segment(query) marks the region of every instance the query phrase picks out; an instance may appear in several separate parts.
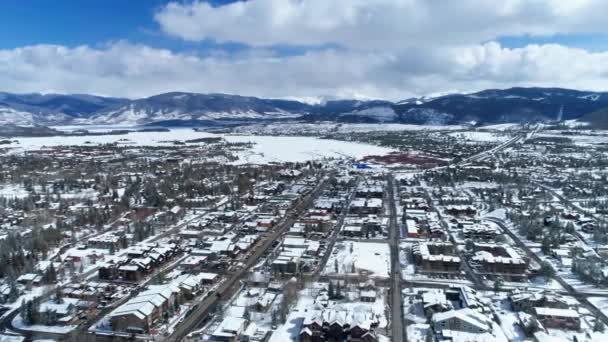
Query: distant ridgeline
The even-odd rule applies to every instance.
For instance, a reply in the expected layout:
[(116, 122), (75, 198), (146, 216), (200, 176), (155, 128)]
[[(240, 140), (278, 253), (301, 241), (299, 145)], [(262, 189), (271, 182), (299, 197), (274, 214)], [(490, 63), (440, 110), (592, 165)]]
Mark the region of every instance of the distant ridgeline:
[(382, 122), (397, 123), (442, 125), (453, 124), (491, 124), (495, 123), (552, 122), (577, 119), (603, 128), (608, 126), (606, 113), (608, 106), (608, 93), (583, 91), (555, 88), (511, 88), (503, 90), (486, 90), (470, 94), (453, 94), (444, 96), (413, 98), (396, 102), (380, 100), (335, 100), (315, 105), (291, 100), (269, 99), (221, 94), (167, 93), (140, 99), (109, 98), (89, 95), (23, 94), (0, 93), (0, 124), (27, 125), (117, 125), (126, 126), (145, 125), (151, 127), (218, 127), (238, 125), (256, 122), (289, 121), (295, 120), (309, 122), (323, 121), (357, 123), (378, 123)]

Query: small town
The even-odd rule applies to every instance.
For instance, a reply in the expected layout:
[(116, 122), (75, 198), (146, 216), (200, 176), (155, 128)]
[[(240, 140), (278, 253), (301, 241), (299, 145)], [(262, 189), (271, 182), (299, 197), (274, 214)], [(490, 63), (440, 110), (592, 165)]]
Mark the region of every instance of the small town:
[[(0, 165), (1, 293), (2, 324), (7, 337), (77, 341), (422, 341), (598, 341), (608, 337), (605, 327), (608, 322), (608, 266), (604, 260), (608, 249), (605, 190), (608, 151), (603, 142), (608, 136), (550, 126), (533, 125), (456, 131), (439, 129), (423, 136), (415, 131), (400, 133), (406, 146), (388, 154), (359, 157), (335, 156), (296, 162), (247, 162), (255, 142), (229, 143), (230, 137), (160, 140), (156, 146), (129, 140), (129, 135), (116, 135), (116, 143), (38, 147), (25, 137), (5, 146)], [(377, 131), (350, 135), (348, 139), (393, 148), (396, 133)], [(346, 132), (331, 136), (327, 143), (345, 139)], [(186, 133), (172, 130), (175, 138)]]
[(608, 15), (608, 0), (72, 0), (0, 0), (0, 342), (608, 342)]

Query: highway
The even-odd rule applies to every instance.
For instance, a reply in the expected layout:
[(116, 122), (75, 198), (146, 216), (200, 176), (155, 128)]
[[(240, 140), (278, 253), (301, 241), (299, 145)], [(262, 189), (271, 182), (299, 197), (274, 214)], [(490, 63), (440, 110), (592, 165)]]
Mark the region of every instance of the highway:
[(524, 133), (521, 133), (507, 141), (489, 150), (476, 154), (461, 161), (456, 164), (456, 166), (461, 166), (471, 162), (478, 161), (482, 161), (492, 156), (497, 153), (502, 151), (510, 147), (515, 144), (528, 138), (529, 136)]

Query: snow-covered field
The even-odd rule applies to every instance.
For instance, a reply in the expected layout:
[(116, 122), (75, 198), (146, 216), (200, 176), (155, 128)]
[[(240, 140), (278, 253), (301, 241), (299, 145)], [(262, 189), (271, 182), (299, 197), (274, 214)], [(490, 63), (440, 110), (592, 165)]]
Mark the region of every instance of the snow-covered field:
[(90, 145), (114, 143), (129, 146), (172, 146), (172, 141), (183, 141), (207, 137), (223, 137), (229, 142), (251, 142), (256, 143), (251, 149), (241, 153), (239, 163), (295, 162), (319, 159), (328, 157), (341, 158), (346, 156), (358, 159), (367, 155), (382, 155), (393, 151), (392, 149), (366, 144), (333, 140), (321, 139), (313, 137), (289, 137), (242, 135), (228, 135), (199, 132), (189, 129), (174, 129), (168, 132), (136, 132), (124, 135), (75, 136), (71, 137), (58, 136), (52, 137), (38, 137), (14, 138), (18, 143), (9, 146), (15, 148), (14, 152), (19, 152), (40, 149), (44, 147), (79, 145)]
[(234, 131), (240, 133), (264, 135), (265, 134), (291, 135), (339, 133), (361, 132), (384, 131), (416, 131), (420, 130), (437, 131), (458, 130), (465, 129), (465, 126), (455, 125), (423, 125), (405, 124), (383, 123), (378, 124), (322, 122), (320, 123), (282, 123), (256, 124), (245, 126), (235, 127)]
[[(344, 242), (337, 242), (331, 255), (323, 272), (325, 274), (349, 274), (358, 273), (362, 271), (367, 272), (374, 277), (388, 277), (390, 273), (390, 252), (389, 245), (385, 243), (344, 241)], [(338, 270), (336, 273), (336, 264)]]
[(452, 136), (458, 138), (462, 140), (477, 142), (492, 142), (501, 143), (506, 141), (510, 139), (510, 135), (491, 132), (464, 131), (466, 132), (454, 132), (449, 134)]
[(16, 184), (7, 184), (3, 185), (0, 185), (0, 197), (3, 197), (11, 199), (15, 198), (19, 198), (19, 199), (28, 197), (29, 193), (23, 186)]
[[(26, 188), (19, 184), (0, 184), (0, 197), (3, 197), (11, 199), (16, 198), (20, 199), (28, 197), (31, 193)], [(72, 191), (59, 194), (53, 196), (58, 198), (79, 200), (88, 199), (93, 199), (98, 196), (98, 192), (93, 189), (82, 189), (78, 191)], [(33, 191), (40, 193), (40, 192), (44, 193), (43, 189), (39, 186), (33, 187)]]
[(498, 124), (483, 126), (480, 128), (485, 129), (501, 131), (502, 131), (520, 128), (521, 125), (516, 123), (505, 123), (503, 124)]
[(367, 144), (323, 139), (311, 137), (287, 137), (265, 136), (223, 136), (230, 142), (254, 142), (255, 144), (250, 151), (241, 154), (241, 162), (250, 163), (281, 162), (300, 162), (308, 160), (322, 159), (327, 157), (339, 158), (348, 157), (358, 159), (368, 155), (385, 155), (395, 150)]
[(567, 138), (571, 139), (574, 144), (580, 146), (592, 146), (600, 144), (604, 144), (608, 143), (608, 135), (601, 133), (585, 131), (581, 131), (581, 134), (575, 135), (567, 135), (559, 134), (559, 130), (558, 133), (541, 133), (536, 136), (543, 138)]

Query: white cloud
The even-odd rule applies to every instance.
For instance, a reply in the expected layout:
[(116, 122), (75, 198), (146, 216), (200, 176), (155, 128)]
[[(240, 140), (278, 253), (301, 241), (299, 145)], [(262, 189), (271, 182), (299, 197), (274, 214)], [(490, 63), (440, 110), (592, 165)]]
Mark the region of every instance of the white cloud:
[(412, 0), (253, 0), (235, 2), (224, 6), (214, 7), (203, 1), (185, 3), (171, 2), (156, 12), (155, 18), (163, 31), (173, 36), (192, 41), (211, 40), (239, 42), (254, 46), (269, 46), (280, 44), (313, 45), (336, 44), (353, 49), (373, 50), (380, 49), (394, 50), (404, 47), (475, 44), (507, 35), (547, 35), (559, 33), (592, 32), (608, 32), (608, 28), (605, 24), (605, 15), (608, 11), (608, 2), (604, 0), (472, 0), (444, 1)]
[[(447, 1), (412, 0), (251, 0), (213, 8), (205, 2), (169, 3), (154, 15), (164, 33), (190, 41), (212, 40), (240, 42), (252, 47), (236, 54), (224, 50), (210, 51), (204, 56), (118, 41), (98, 47), (82, 46), (71, 48), (54, 45), (36, 45), (0, 51), (0, 83), (6, 92), (71, 92), (130, 97), (142, 97), (169, 91), (220, 92), (269, 97), (316, 99), (323, 96), (340, 97), (376, 98), (397, 100), (413, 96), (456, 90), (466, 92), (489, 88), (504, 88), (514, 86), (554, 86), (599, 90), (608, 89), (608, 53), (587, 51), (553, 44), (528, 46), (517, 49), (504, 48), (494, 41), (500, 36), (529, 34), (537, 35), (608, 32), (603, 13), (608, 13), (608, 0), (469, 0)], [(283, 56), (272, 51), (277, 44), (317, 47), (294, 56)], [(339, 48), (318, 48), (335, 45)]]
[[(608, 0), (470, 0), (448, 1), (408, 0), (251, 0), (213, 8), (205, 2), (169, 3), (154, 15), (164, 33), (190, 41), (212, 40), (240, 42), (252, 47), (236, 54), (220, 50), (202, 56), (126, 42), (113, 42), (100, 47), (81, 46), (73, 48), (53, 45), (36, 45), (0, 51), (0, 83), (7, 92), (32, 92), (91, 93), (110, 96), (141, 97), (169, 91), (220, 92), (269, 97), (316, 99), (323, 96), (339, 97), (378, 98), (398, 100), (412, 96), (456, 90), (466, 92), (489, 88), (504, 88), (514, 86), (554, 86), (599, 90), (608, 89), (608, 53), (594, 52), (557, 45), (531, 45), (517, 49), (504, 48), (494, 41), (504, 35), (607, 32), (604, 15), (608, 10)], [(277, 44), (317, 47), (294, 56), (283, 56), (272, 51)], [(336, 45), (340, 48), (318, 48)]]
[(265, 50), (229, 57), (220, 54), (204, 57), (124, 42), (118, 42), (97, 48), (82, 46), (71, 48), (53, 45), (37, 45), (0, 51), (0, 83), (7, 92), (33, 92), (88, 93), (128, 97), (142, 97), (169, 91), (221, 92), (268, 97), (306, 97), (325, 96), (379, 98), (398, 100), (411, 96), (453, 90), (467, 91), (515, 86), (556, 86), (599, 90), (608, 88), (608, 53), (593, 53), (583, 50), (554, 45), (532, 45), (519, 49), (507, 49), (494, 42), (459, 46), (412, 48), (390, 51), (323, 50), (286, 57), (275, 55)]

